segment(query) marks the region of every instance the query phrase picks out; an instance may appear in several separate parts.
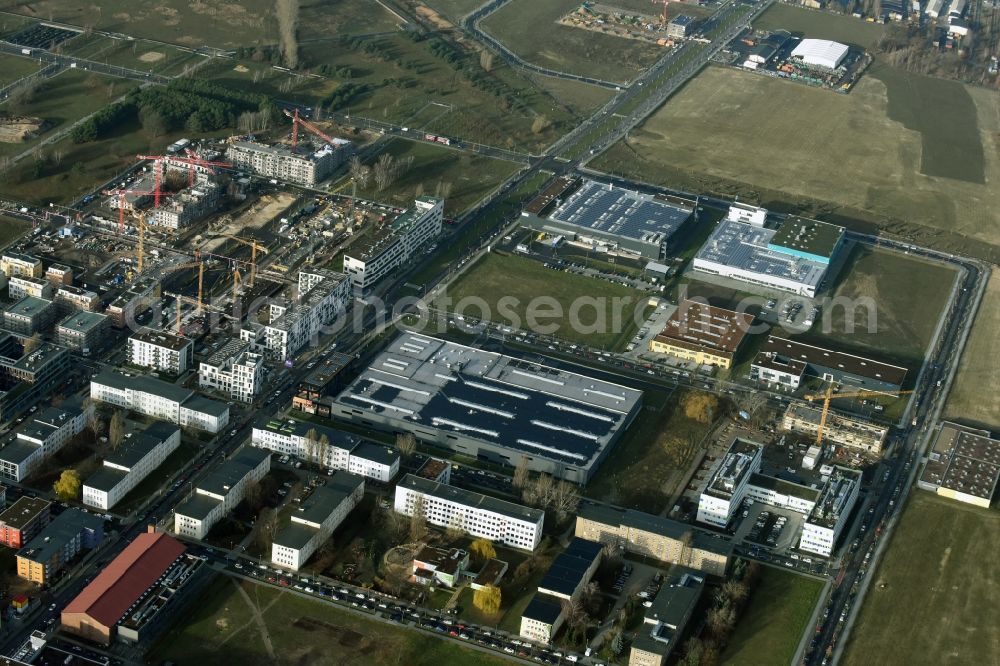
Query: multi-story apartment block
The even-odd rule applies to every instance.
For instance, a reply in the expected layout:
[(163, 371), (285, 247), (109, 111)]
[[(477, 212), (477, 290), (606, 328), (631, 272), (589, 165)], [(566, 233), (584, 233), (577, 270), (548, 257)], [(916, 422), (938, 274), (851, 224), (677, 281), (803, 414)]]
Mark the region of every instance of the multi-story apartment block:
[(272, 545), (272, 564), (296, 571), (300, 569), (312, 555), (332, 534), (364, 496), (364, 479), (356, 475), (341, 471), (333, 475), (324, 486), (319, 486), (297, 507), (290, 517), (290, 523), (275, 536)]
[(515, 504), (477, 493), (430, 481), (408, 473), (396, 486), (394, 511), (411, 517), (417, 503), (421, 502), (427, 522), (441, 527), (456, 527), (473, 536), (483, 537), (508, 546), (533, 552), (541, 541), (544, 518), (544, 511)]
[(630, 652), (628, 666), (664, 666), (680, 644), (686, 627), (701, 597), (705, 584), (704, 576), (683, 567), (671, 569), (669, 581), (664, 584), (649, 604), (644, 617), (643, 623), (636, 633)]
[(269, 145), (248, 141), (236, 141), (228, 148), (226, 156), (235, 167), (249, 170), (261, 176), (312, 187), (326, 179), (350, 155), (351, 141), (335, 139), (333, 145), (324, 144), (319, 150), (303, 150), (299, 153), (284, 145)]
[(735, 439), (726, 455), (701, 494), (698, 507), (697, 520), (724, 529), (729, 523), (745, 496), (751, 475), (759, 470), (762, 457), (763, 446), (758, 443), (740, 439)]
[(94, 400), (111, 404), (185, 427), (219, 433), (229, 422), (229, 410), (226, 404), (205, 398), (188, 389), (147, 376), (132, 376), (104, 371), (91, 379), (90, 393)]
[(50, 327), (54, 323), (57, 316), (57, 309), (52, 301), (31, 296), (25, 296), (9, 307), (3, 314), (4, 326), (10, 331), (25, 336), (31, 336)]
[(676, 565), (689, 567), (720, 577), (725, 574), (733, 551), (731, 542), (713, 537), (687, 524), (664, 517), (586, 500), (582, 500), (578, 508), (575, 529), (575, 537), (613, 546), (620, 552), (637, 555)]
[(251, 443), (256, 446), (269, 449), (279, 454), (293, 456), (315, 463), (328, 470), (344, 470), (383, 483), (388, 483), (399, 472), (400, 458), (398, 452), (391, 448), (370, 443), (346, 432), (325, 427), (317, 424), (290, 419), (282, 420), (271, 419), (254, 424)]
[(159, 280), (150, 276), (137, 278), (126, 290), (107, 306), (106, 312), (112, 320), (113, 325), (117, 328), (122, 328), (135, 325), (135, 318), (159, 300), (157, 295), (159, 287)]
[[(823, 428), (824, 440), (849, 448), (860, 450), (875, 456), (880, 456), (888, 431), (888, 426), (863, 419), (835, 413), (831, 410), (828, 414)], [(818, 408), (792, 402), (787, 408), (782, 420), (782, 428), (788, 431), (811, 436), (818, 434), (822, 412)]]
[(73, 282), (74, 276), (73, 269), (67, 266), (60, 264), (52, 264), (45, 270), (45, 276), (54, 287), (58, 288), (64, 286), (71, 286)]
[(49, 520), (51, 503), (41, 498), (25, 497), (20, 498), (10, 507), (0, 513), (0, 544), (13, 548), (20, 548), (31, 540), (47, 525)]
[(104, 344), (106, 333), (111, 329), (110, 320), (106, 315), (95, 312), (79, 311), (71, 314), (60, 322), (56, 328), (56, 340), (58, 344), (85, 354)]
[(415, 200), (414, 207), (374, 230), (359, 243), (353, 243), (344, 257), (344, 270), (350, 278), (356, 293), (367, 293), (376, 283), (398, 267), (406, 264), (417, 251), (442, 233), (444, 200), (436, 198), (423, 196)]
[(30, 419), (25, 425), (0, 451), (0, 476), (19, 483), (29, 476), (43, 460), (62, 449), (65, 444), (82, 431), (85, 425), (84, 413), (75, 406), (46, 407)]
[(83, 504), (107, 511), (112, 508), (146, 477), (162, 464), (165, 459), (179, 447), (181, 439), (181, 431), (177, 426), (157, 421), (140, 433), (129, 434), (115, 451), (105, 456), (102, 467), (84, 482), (82, 493)]
[(173, 229), (179, 229), (185, 227), (209, 214), (217, 208), (221, 199), (221, 186), (208, 175), (203, 173), (197, 173), (194, 184), (178, 192), (163, 202), (159, 208), (154, 209), (149, 219), (150, 223), (157, 226)]
[(100, 309), (101, 301), (99, 294), (82, 288), (69, 285), (64, 285), (57, 288), (54, 294), (53, 299), (57, 305), (65, 312), (76, 310), (95, 312)]
[(4, 252), (0, 258), (0, 269), (8, 278), (17, 276), (32, 277), (38, 278), (43, 276), (43, 265), (41, 260), (31, 256), (14, 252)]
[(860, 489), (861, 471), (834, 465), (833, 471), (820, 493), (816, 504), (808, 513), (804, 522), (798, 549), (828, 557), (832, 556), (837, 540), (846, 524), (856, 502)]
[(298, 300), (270, 304), (269, 324), (259, 328), (244, 328), (241, 332), (241, 339), (267, 351), (272, 357), (288, 359), (303, 347), (318, 337), (323, 327), (332, 324), (338, 316), (345, 312), (351, 299), (350, 283), (344, 274), (322, 269), (310, 269), (299, 272), (298, 281)]
[(11, 276), (8, 281), (8, 296), (13, 300), (17, 300), (30, 296), (36, 298), (52, 300), (54, 293), (54, 289), (51, 283), (43, 277), (17, 276)]
[(136, 333), (129, 337), (127, 349), (127, 362), (132, 365), (154, 369), (176, 375), (186, 372), (193, 364), (194, 356), (193, 352), (194, 346), (192, 341), (184, 337), (149, 328), (142, 328)]
[(582, 539), (573, 539), (570, 544), (552, 563), (548, 571), (539, 584), (536, 593), (522, 613), (519, 634), (530, 640), (547, 644), (551, 642), (564, 621), (566, 604), (577, 600), (595, 573), (601, 561), (603, 545)]
[(74, 508), (68, 508), (56, 517), (26, 545), (17, 552), (17, 572), (19, 577), (41, 585), (49, 583), (54, 575), (64, 568), (72, 559), (84, 549), (92, 549), (97, 547), (103, 539), (103, 518)]
[(175, 534), (202, 540), (217, 522), (226, 515), (245, 498), (247, 489), (252, 484), (261, 480), (270, 470), (270, 452), (251, 447), (245, 447), (223, 462), (199, 482), (191, 496), (175, 508)]
[(14, 418), (18, 414), (38, 404), (41, 399), (51, 394), (53, 388), (65, 379), (70, 360), (69, 354), (66, 350), (44, 342), (26, 353), (24, 343), (15, 336), (8, 334), (0, 334), (0, 421), (6, 421)]
[(250, 344), (240, 340), (231, 340), (206, 360), (201, 362), (199, 368), (199, 386), (204, 389), (210, 389), (227, 394), (232, 399), (251, 404), (264, 383), (264, 360), (262, 355), (249, 351)]

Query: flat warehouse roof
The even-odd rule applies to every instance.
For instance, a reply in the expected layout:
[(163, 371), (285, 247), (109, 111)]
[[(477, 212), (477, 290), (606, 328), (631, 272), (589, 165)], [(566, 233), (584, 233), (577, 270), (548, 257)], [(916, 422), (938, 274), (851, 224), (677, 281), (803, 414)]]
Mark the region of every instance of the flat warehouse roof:
[[(908, 369), (867, 358), (802, 343), (777, 336), (770, 335), (758, 354), (757, 358), (763, 360), (769, 357), (782, 357), (819, 367), (842, 371), (846, 373), (879, 381), (898, 386), (903, 385)], [(753, 363), (758, 364), (757, 359)]]
[(771, 239), (771, 245), (778, 246), (828, 258), (832, 257), (845, 231), (843, 227), (799, 217), (789, 217), (782, 224)]
[(992, 498), (1000, 476), (1000, 441), (990, 438), (989, 432), (965, 427), (944, 421), (935, 441), (934, 447), (920, 479), (923, 482), (977, 497)]
[(583, 185), (555, 210), (550, 214), (549, 219), (612, 235), (635, 239), (650, 243), (663, 243), (692, 215), (692, 209), (669, 204), (650, 195), (592, 181), (585, 181)]
[(678, 341), (730, 353), (734, 352), (738, 349), (754, 320), (753, 315), (728, 310), (693, 301), (688, 300), (681, 303), (667, 321), (663, 329), (657, 338), (668, 342)]
[(350, 385), (335, 399), (340, 405), (382, 415), (412, 430), (421, 427), (451, 432), (568, 465), (588, 467), (620, 431), (642, 397), (641, 391), (502, 355), (415, 334), (403, 333)]
[(695, 268), (699, 268), (697, 262), (708, 262), (761, 275), (788, 280), (813, 287), (819, 284), (827, 268), (825, 264), (792, 255), (768, 248), (776, 232), (770, 229), (724, 219), (718, 224), (697, 254)]

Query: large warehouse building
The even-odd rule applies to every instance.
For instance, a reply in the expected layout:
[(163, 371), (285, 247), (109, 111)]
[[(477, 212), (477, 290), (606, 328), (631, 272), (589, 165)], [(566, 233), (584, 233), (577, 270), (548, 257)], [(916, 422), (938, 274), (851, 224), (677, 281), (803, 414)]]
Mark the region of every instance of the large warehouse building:
[(695, 271), (714, 274), (757, 285), (810, 297), (815, 297), (826, 274), (833, 257), (843, 242), (845, 228), (812, 220), (792, 217), (785, 220), (777, 230), (726, 219), (720, 221), (694, 259), (693, 266)]
[(568, 240), (591, 246), (600, 251), (619, 251), (657, 260), (665, 256), (669, 240), (691, 217), (694, 211), (693, 202), (642, 193), (593, 181), (585, 180), (577, 190), (560, 202), (556, 199), (557, 207), (545, 218), (539, 217), (529, 203), (522, 215), (521, 222), (525, 227), (565, 236)]
[[(61, 618), (63, 629), (78, 636), (102, 644), (108, 645), (120, 626), (134, 621), (141, 609), (147, 609), (144, 615), (149, 617), (172, 599), (177, 590), (190, 576), (183, 573), (199, 564), (203, 560), (183, 558), (186, 546), (164, 533), (157, 533), (151, 529), (147, 532), (139, 535), (86, 586), (62, 611)], [(179, 566), (180, 570), (176, 576), (169, 575)]]
[(390, 431), (408, 431), (423, 440), (487, 462), (516, 466), (523, 458), (532, 471), (543, 472), (578, 483), (586, 483), (640, 409), (642, 391), (518, 359), (412, 333), (403, 333), (350, 385), (335, 399), (333, 416)]
[(790, 57), (801, 61), (804, 65), (831, 70), (837, 69), (848, 55), (849, 47), (844, 44), (827, 40), (817, 39), (803, 39), (793, 50)]

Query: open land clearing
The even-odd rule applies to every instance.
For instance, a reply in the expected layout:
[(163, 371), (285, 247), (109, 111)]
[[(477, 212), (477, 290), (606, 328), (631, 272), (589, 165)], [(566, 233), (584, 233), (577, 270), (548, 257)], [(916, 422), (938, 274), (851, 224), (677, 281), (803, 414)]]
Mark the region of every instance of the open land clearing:
[(294, 593), (219, 575), (206, 589), (192, 610), (183, 617), (180, 623), (163, 636), (154, 650), (156, 661), (168, 660), (182, 664), (237, 663), (252, 666), (279, 663), (293, 663), (302, 666), (360, 666), (366, 664), (403, 664), (422, 666), (446, 664), (458, 666), (500, 666), (506, 662), (500, 658), (465, 648), (425, 632), (394, 627), (388, 624), (367, 619), (328, 603), (305, 598)]
[(22, 220), (4, 216), (0, 216), (0, 248), (5, 247), (25, 234), (31, 227), (31, 223)]
[(997, 340), (1000, 329), (1000, 274), (994, 269), (987, 287), (964, 352), (960, 366), (951, 390), (945, 412), (947, 417), (970, 423), (977, 423), (995, 430), (1000, 428), (1000, 345)]
[[(876, 63), (848, 95), (726, 68), (708, 67), (632, 134), (590, 165), (604, 171), (681, 189), (740, 196), (772, 208), (822, 216), (827, 213), (876, 222), (897, 233), (943, 248), (983, 253), (982, 243), (989, 243), (1000, 257), (1000, 100), (996, 93), (968, 88), (960, 83), (910, 74)], [(965, 244), (955, 233), (980, 242)]]
[(849, 44), (868, 49), (875, 45), (885, 32), (886, 26), (879, 23), (869, 23), (851, 16), (813, 10), (779, 2), (774, 4), (753, 23), (754, 28), (760, 30), (786, 30), (794, 34), (810, 38), (831, 40)]
[(558, 24), (559, 19), (580, 5), (577, 0), (547, 0), (541, 3), (534, 0), (513, 0), (484, 20), (481, 27), (519, 56), (534, 64), (555, 70), (614, 81), (626, 81), (632, 79), (664, 53), (661, 47), (626, 38), (603, 34)]
[[(517, 171), (518, 165), (514, 163), (466, 153), (431, 144), (401, 139), (392, 139), (379, 154), (391, 155), (397, 165), (403, 166), (412, 157), (413, 163), (399, 175), (386, 190), (379, 192), (370, 180), (368, 189), (358, 189), (358, 196), (410, 208), (419, 187), (426, 195), (440, 195), (446, 184), (450, 191), (445, 201), (445, 213), (450, 216), (457, 215), (473, 205)], [(342, 191), (349, 192), (349, 180), (344, 183)]]
[[(277, 25), (274, 0), (225, 0), (221, 2), (174, 0), (92, 0), (80, 2), (66, 2), (62, 0), (39, 0), (30, 2), (16, 2), (6, 6), (5, 10), (38, 19), (56, 21), (189, 46), (205, 46), (227, 48), (277, 43)], [(326, 38), (332, 35), (366, 33), (397, 29), (399, 20), (376, 3), (363, 0), (337, 0), (336, 4), (324, 0), (301, 0), (298, 35), (300, 40)]]
[[(554, 327), (553, 335), (566, 340), (605, 349), (617, 349), (633, 335), (637, 326), (633, 319), (640, 316), (647, 299), (644, 294), (632, 288), (594, 278), (551, 269), (531, 259), (493, 252), (486, 255), (448, 287), (446, 294), (450, 301), (447, 305), (439, 300), (434, 306), (476, 318), (488, 318), (495, 322), (512, 327), (532, 329), (526, 316), (533, 299), (545, 298), (548, 304), (539, 303), (537, 310), (539, 328)], [(574, 314), (581, 324), (579, 331), (571, 324)], [(483, 313), (476, 303), (485, 303), (489, 312)], [(500, 300), (506, 297), (517, 302), (507, 301), (501, 308)], [(561, 317), (551, 316), (553, 311), (561, 311)], [(615, 323), (616, 313), (620, 315), (620, 321)], [(578, 310), (573, 309), (573, 303), (578, 303)]]
[(440, 12), (457, 21), (462, 17), (470, 13), (483, 3), (479, 0), (426, 0), (427, 5)]
[(995, 610), (1000, 601), (1000, 574), (995, 565), (997, 551), (1000, 547), (1000, 514), (943, 498), (914, 489), (866, 596), (841, 662), (847, 666), (882, 664), (888, 666), (922, 664), (994, 664), (1000, 651), (1000, 627), (995, 620)]
[(749, 603), (738, 619), (736, 626), (720, 661), (728, 666), (785, 666), (792, 661), (800, 640), (817, 602), (822, 586), (820, 581), (786, 572), (770, 566), (762, 566), (757, 580), (751, 589)]
[(38, 61), (27, 57), (5, 54), (0, 54), (0, 86), (6, 86), (14, 82), (39, 70), (42, 67)]

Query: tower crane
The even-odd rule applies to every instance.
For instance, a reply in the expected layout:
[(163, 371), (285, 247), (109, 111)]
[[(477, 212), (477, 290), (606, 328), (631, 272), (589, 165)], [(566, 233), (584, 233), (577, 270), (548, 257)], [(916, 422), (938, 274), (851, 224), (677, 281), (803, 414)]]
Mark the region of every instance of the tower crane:
[(662, 5), (663, 9), (660, 17), (661, 25), (666, 26), (668, 22), (668, 6), (671, 0), (652, 0), (653, 4)]
[(196, 303), (199, 315), (203, 310), (203, 293), (204, 271), (204, 262), (200, 260), (199, 253), (196, 252), (196, 261), (174, 266), (166, 269), (164, 275), (181, 270), (198, 267), (198, 291)]
[(870, 397), (885, 395), (896, 397), (913, 393), (913, 390), (884, 392), (865, 390), (846, 393), (833, 393), (834, 384), (830, 384), (827, 388), (825, 392), (818, 394), (808, 394), (803, 398), (811, 403), (822, 399), (823, 403), (818, 430), (815, 441), (817, 445), (821, 445), (829, 410), (831, 399), (847, 398)]
[(155, 190), (137, 190), (122, 188), (102, 191), (102, 195), (109, 196), (119, 196), (118, 208), (119, 214), (118, 224), (119, 234), (125, 234), (125, 212), (126, 208), (125, 203), (125, 197), (130, 194), (147, 195), (152, 194), (156, 197), (163, 196), (169, 196), (169, 193), (160, 193), (158, 181)]
[(186, 157), (172, 157), (166, 158), (177, 162), (189, 164), (189, 186), (194, 185), (195, 174), (199, 166), (214, 174), (216, 170), (212, 167), (223, 168), (232, 168), (233, 164), (228, 162), (212, 161), (201, 158), (196, 152), (190, 149), (185, 149)]
[(140, 211), (137, 215), (138, 238), (137, 251), (137, 274), (141, 274), (143, 269), (144, 255), (144, 239), (147, 226), (145, 219), (146, 217), (145, 212)]
[(337, 140), (329, 136), (321, 130), (311, 123), (307, 121), (299, 115), (299, 109), (295, 108), (293, 112), (288, 109), (283, 109), (283, 113), (293, 121), (292, 140), (292, 146), (294, 150), (297, 146), (298, 128), (300, 124), (312, 133), (330, 145), (337, 145)]
[(251, 247), (250, 275), (249, 282), (249, 287), (253, 287), (255, 284), (257, 259), (256, 259), (258, 250), (266, 255), (269, 251), (265, 245), (253, 239), (246, 239), (232, 235), (227, 234), (223, 234), (223, 237), (229, 238), (247, 246)]

